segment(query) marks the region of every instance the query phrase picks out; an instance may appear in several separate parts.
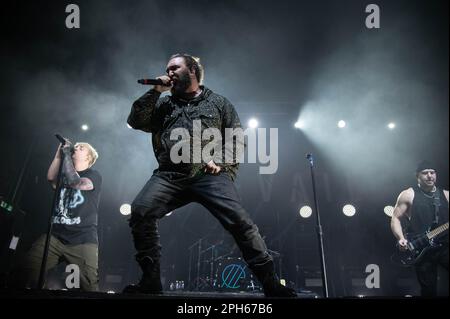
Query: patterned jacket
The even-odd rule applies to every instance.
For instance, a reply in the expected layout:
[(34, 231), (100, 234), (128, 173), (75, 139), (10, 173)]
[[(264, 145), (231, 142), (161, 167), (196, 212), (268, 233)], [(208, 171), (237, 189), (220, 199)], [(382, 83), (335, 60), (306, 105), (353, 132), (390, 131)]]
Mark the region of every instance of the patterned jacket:
[[(185, 100), (172, 96), (165, 96), (160, 98), (161, 92), (151, 89), (133, 103), (127, 122), (132, 128), (152, 133), (152, 141), (154, 152), (160, 167), (154, 172), (172, 173), (173, 178), (188, 178), (203, 174), (202, 169), (206, 163), (202, 157), (201, 162), (195, 161), (193, 138), (194, 126), (201, 122), (201, 150), (209, 143), (208, 151), (212, 145), (222, 147), (222, 152), (210, 152), (216, 164), (220, 166), (234, 179), (238, 169), (238, 157), (236, 160), (236, 143), (230, 151), (234, 153), (233, 162), (225, 159), (226, 150), (225, 146), (225, 128), (241, 128), (241, 123), (233, 105), (224, 97), (201, 85), (202, 93), (197, 97), (190, 100)], [(175, 140), (171, 135), (172, 131), (178, 128), (186, 129), (190, 135), (184, 140), (189, 142), (190, 162), (173, 163), (170, 156), (171, 150), (181, 139)], [(221, 139), (203, 136), (203, 131), (208, 128), (217, 128), (221, 133)]]

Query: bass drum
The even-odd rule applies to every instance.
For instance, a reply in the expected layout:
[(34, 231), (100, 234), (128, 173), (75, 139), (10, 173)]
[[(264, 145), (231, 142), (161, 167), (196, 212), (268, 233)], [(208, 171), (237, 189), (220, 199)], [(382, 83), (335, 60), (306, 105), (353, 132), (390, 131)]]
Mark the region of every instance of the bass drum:
[(227, 291), (231, 292), (244, 291), (251, 291), (256, 290), (255, 281), (251, 271), (248, 267), (246, 263), (241, 258), (229, 257), (223, 259), (218, 263), (216, 275), (217, 285), (219, 291)]

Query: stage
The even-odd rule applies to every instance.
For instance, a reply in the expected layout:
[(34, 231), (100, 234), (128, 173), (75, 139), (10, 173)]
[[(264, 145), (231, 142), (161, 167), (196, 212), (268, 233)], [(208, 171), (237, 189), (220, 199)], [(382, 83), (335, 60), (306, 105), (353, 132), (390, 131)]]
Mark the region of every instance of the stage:
[[(157, 300), (197, 299), (269, 299), (264, 297), (264, 294), (260, 292), (207, 292), (185, 291), (164, 291), (163, 294), (152, 295), (146, 294), (127, 294), (112, 292), (86, 292), (74, 290), (32, 290), (34, 289), (16, 290), (4, 289), (0, 291), (0, 299), (86, 299), (106, 299), (111, 300), (126, 299), (159, 299)], [(306, 292), (297, 292), (297, 298), (304, 299), (315, 299), (319, 297), (316, 293), (304, 291)], [(284, 298), (275, 298), (279, 300)]]
[(326, 314), (335, 309), (351, 311), (358, 311), (358, 307), (363, 307), (360, 311), (369, 311), (375, 315), (383, 315), (385, 311), (385, 304), (390, 303), (393, 309), (400, 309), (404, 312), (413, 314), (420, 309), (429, 309), (429, 307), (445, 307), (449, 298), (424, 299), (417, 297), (380, 297), (354, 296), (335, 298), (321, 298), (314, 294), (299, 292), (297, 298), (265, 298), (262, 293), (202, 292), (181, 291), (177, 292), (167, 291), (159, 295), (131, 294), (53, 290), (8, 290), (2, 289), (0, 293), (0, 298), (7, 307), (16, 315), (22, 313), (29, 317), (41, 313), (55, 313), (55, 307), (60, 315), (77, 317), (89, 313), (90, 317), (104, 316), (112, 311), (115, 315), (130, 316), (140, 315), (141, 311), (146, 315), (157, 314), (173, 317), (188, 315), (194, 315), (204, 317), (232, 316), (249, 318), (253, 316), (258, 318), (265, 317), (271, 318), (278, 315), (308, 313), (308, 310), (314, 311), (316, 315), (320, 313)]

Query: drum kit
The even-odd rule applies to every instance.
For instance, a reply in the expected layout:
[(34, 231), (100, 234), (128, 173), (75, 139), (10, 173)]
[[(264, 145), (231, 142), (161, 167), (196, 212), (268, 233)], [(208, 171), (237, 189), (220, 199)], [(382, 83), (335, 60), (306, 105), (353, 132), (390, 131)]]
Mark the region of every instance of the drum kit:
[[(262, 288), (260, 284), (256, 279), (246, 263), (241, 257), (235, 256), (241, 253), (235, 249), (226, 249), (223, 241), (213, 244), (207, 243), (206, 239), (200, 239), (189, 247), (189, 268), (188, 289), (195, 291), (216, 291), (239, 292), (261, 292)], [(269, 251), (275, 258), (280, 256), (279, 252)]]

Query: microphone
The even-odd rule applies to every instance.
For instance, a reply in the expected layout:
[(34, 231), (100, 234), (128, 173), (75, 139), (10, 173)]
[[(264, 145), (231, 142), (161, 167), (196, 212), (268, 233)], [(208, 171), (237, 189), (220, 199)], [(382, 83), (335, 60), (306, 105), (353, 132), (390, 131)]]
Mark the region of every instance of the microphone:
[(55, 136), (61, 143), (63, 147), (66, 143), (66, 140), (60, 135), (59, 134), (55, 134)]
[(169, 85), (164, 84), (164, 82), (160, 79), (141, 79), (137, 80), (138, 83), (144, 85), (156, 85), (171, 86)]
[[(65, 146), (67, 142), (61, 135), (57, 134), (55, 134), (55, 137), (61, 142), (62, 146)], [(72, 145), (70, 145), (70, 149), (71, 153), (74, 153), (74, 146)]]

